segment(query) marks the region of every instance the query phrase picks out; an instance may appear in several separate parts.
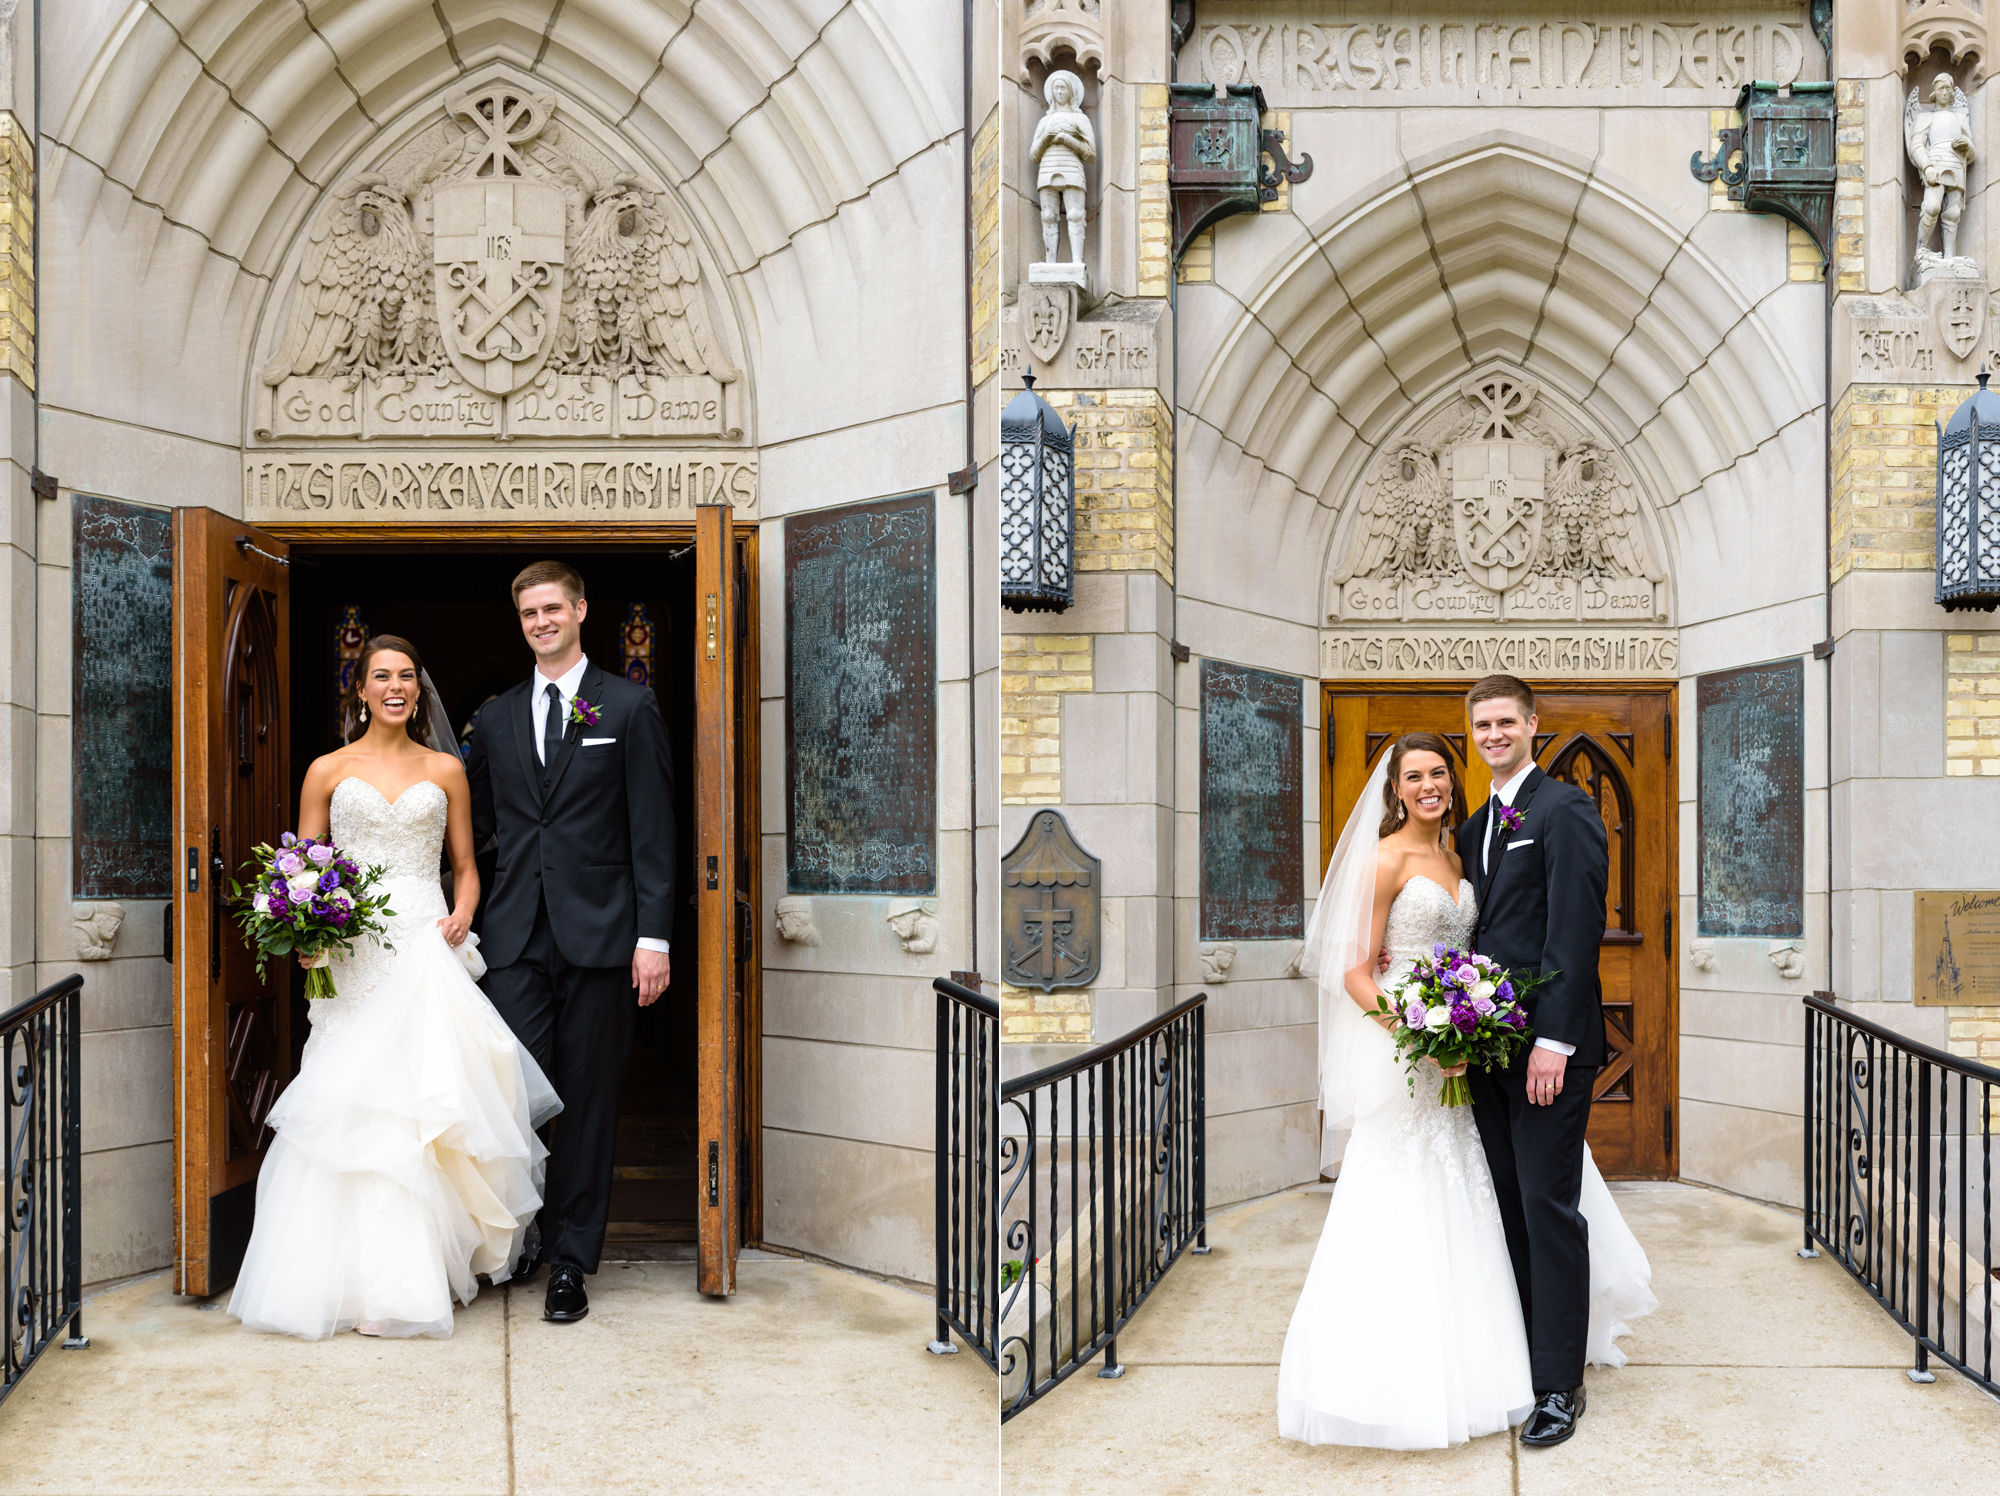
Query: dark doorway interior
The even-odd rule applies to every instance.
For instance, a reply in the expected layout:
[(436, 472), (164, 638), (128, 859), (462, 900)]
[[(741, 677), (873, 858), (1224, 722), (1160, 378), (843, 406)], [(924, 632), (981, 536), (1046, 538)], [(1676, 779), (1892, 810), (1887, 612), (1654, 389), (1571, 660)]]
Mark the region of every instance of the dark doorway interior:
[[(678, 864), (671, 988), (656, 1005), (641, 1012), (624, 1086), (607, 1257), (624, 1259), (681, 1255), (675, 1248), (694, 1240), (695, 1192), (697, 939), (693, 905), (694, 559), (691, 546), (632, 546), (614, 550), (554, 550), (586, 579), (588, 609), (582, 633), (586, 652), (600, 669), (626, 670), (628, 629), (637, 606), (651, 633), (650, 682), (660, 704), (673, 750)], [(522, 567), (544, 554), (517, 548), (480, 550), (445, 544), (386, 551), (296, 547), (291, 628), (292, 777), (294, 798), (312, 759), (338, 745), (339, 640), (351, 607), (368, 634), (399, 634), (416, 645), (459, 733), (486, 702), (528, 676), (534, 664), (513, 612), (509, 582)], [(482, 883), (490, 886), (495, 854), (488, 848), (479, 855)], [(302, 1045), (307, 1023), (301, 1012), (293, 1028)]]

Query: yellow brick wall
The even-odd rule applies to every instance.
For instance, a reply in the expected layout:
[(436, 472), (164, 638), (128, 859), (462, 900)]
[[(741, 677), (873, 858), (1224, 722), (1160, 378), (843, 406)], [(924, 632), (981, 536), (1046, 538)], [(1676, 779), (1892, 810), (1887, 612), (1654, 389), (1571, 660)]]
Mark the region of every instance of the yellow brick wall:
[(1154, 570), (1170, 582), (1173, 578), (1172, 421), (1167, 405), (1154, 389), (1089, 391), (1039, 390), (1075, 433), (1076, 568), (1078, 572)]
[(1843, 79), (1836, 84), (1836, 179), (1833, 230), (1833, 251), (1838, 291), (1864, 290), (1864, 213), (1865, 81)]
[(1946, 771), (1949, 776), (2000, 776), (2000, 633), (1953, 634), (1947, 635), (1947, 752)]
[(1177, 268), (1177, 278), (1181, 284), (1213, 282), (1213, 226), (1202, 231), (1191, 240)]
[(999, 294), (998, 228), (999, 224), (999, 109), (992, 111), (973, 139), (973, 206), (974, 216), (973, 277), (973, 382), (976, 387), (992, 376), (998, 368)]
[(1092, 690), (1092, 641), (1090, 636), (1002, 634), (1001, 776), (1003, 804), (1054, 804), (1062, 801), (1061, 752), (1061, 703), (1063, 694)]
[(1060, 989), (1046, 994), (1037, 989), (1021, 989), (1001, 984), (1000, 995), (1002, 1042), (1062, 1043), (1089, 1044), (1092, 1026), (1092, 992), (1088, 989)]
[(1168, 277), (1172, 259), (1171, 214), (1168, 180), (1168, 89), (1164, 83), (1139, 86), (1139, 181), (1138, 204), (1140, 258), (1138, 269), (1137, 294), (1141, 297), (1164, 297), (1168, 292)]
[(1972, 392), (1972, 386), (1900, 386), (1852, 385), (1836, 403), (1833, 427), (1834, 482), (1832, 574), (1835, 581), (1854, 570), (1929, 570), (1935, 565), (1935, 474), (1936, 422), (1949, 416)]
[(32, 250), (35, 207), (35, 174), (32, 135), (10, 112), (0, 111), (0, 369), (15, 375), (32, 390), (34, 386), (35, 268)]

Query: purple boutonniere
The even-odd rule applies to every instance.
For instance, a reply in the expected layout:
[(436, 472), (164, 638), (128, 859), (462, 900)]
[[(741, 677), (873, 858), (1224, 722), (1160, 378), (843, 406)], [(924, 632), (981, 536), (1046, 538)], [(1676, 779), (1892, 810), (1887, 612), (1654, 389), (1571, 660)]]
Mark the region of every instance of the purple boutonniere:
[(567, 721), (589, 727), (594, 727), (599, 724), (602, 709), (578, 696), (573, 699)]
[(1524, 823), (1525, 817), (1522, 811), (1510, 806), (1501, 808), (1499, 815), (1499, 824), (1504, 831), (1511, 833), (1519, 831)]

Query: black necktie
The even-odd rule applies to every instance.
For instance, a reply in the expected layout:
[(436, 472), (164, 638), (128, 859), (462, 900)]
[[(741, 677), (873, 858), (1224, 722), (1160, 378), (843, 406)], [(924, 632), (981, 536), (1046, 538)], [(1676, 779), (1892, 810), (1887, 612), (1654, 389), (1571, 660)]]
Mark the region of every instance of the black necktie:
[(546, 783), (564, 736), (564, 727), (559, 686), (552, 682), (547, 685), (545, 693), (547, 701), (543, 738), (544, 783)]

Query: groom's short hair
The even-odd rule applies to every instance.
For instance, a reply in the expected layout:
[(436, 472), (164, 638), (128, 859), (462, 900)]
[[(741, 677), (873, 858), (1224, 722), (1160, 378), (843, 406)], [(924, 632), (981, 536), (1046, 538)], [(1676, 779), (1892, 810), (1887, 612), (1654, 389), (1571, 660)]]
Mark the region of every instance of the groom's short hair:
[(1487, 676), (1476, 683), (1467, 694), (1466, 704), (1469, 715), (1483, 702), (1500, 699), (1510, 699), (1519, 702), (1525, 716), (1534, 716), (1536, 712), (1535, 695), (1526, 683), (1511, 675), (1496, 674)]
[(521, 594), (529, 588), (549, 584), (560, 584), (571, 602), (585, 599), (584, 581), (577, 571), (563, 562), (552, 560), (543, 560), (530, 564), (515, 577), (512, 584), (512, 596), (517, 606)]

